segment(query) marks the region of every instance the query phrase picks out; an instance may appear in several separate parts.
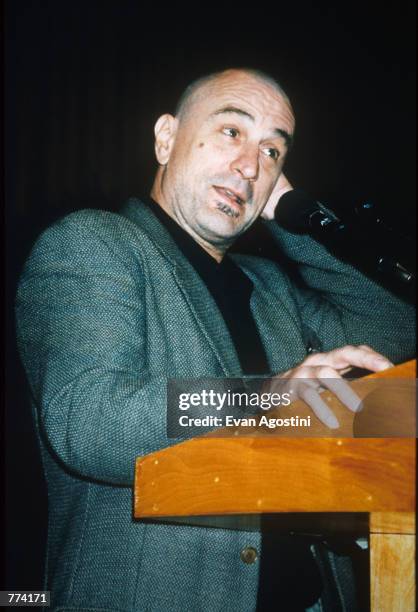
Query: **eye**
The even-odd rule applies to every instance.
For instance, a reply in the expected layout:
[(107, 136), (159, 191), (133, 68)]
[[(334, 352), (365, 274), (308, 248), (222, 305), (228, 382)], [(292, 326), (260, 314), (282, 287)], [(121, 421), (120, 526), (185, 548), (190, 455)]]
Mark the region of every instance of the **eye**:
[(239, 132), (236, 128), (230, 127), (224, 127), (223, 129), (222, 127), (222, 132), (226, 135), (232, 138), (236, 138), (239, 134)]
[(276, 160), (279, 158), (280, 154), (280, 152), (275, 148), (267, 147), (262, 149), (263, 153), (267, 156), (272, 158), (272, 159)]

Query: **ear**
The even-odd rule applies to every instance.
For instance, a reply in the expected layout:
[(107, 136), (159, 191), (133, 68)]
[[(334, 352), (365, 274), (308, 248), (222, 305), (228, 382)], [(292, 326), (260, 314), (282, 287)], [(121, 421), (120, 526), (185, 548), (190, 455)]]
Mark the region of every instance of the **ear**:
[(178, 119), (169, 114), (163, 114), (157, 121), (154, 128), (155, 138), (155, 151), (157, 159), (160, 165), (166, 165), (170, 157), (174, 142), (178, 126)]

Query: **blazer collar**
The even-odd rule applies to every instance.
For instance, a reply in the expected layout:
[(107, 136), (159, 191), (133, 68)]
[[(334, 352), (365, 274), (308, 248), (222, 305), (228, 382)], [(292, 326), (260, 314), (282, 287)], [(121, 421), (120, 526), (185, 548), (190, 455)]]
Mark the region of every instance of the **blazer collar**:
[(149, 207), (139, 200), (131, 198), (120, 212), (147, 233), (150, 240), (172, 268), (176, 281), (208, 342), (218, 359), (227, 377), (238, 377), (242, 375), (239, 359), (232, 341), (227, 327), (208, 289), (187, 259), (183, 254), (169, 233)]

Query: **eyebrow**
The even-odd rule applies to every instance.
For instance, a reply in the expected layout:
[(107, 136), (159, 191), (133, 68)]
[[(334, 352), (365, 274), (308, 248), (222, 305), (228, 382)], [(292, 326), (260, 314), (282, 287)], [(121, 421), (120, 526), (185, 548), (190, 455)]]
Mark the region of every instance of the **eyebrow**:
[[(228, 106), (217, 110), (211, 115), (215, 116), (221, 114), (227, 114), (231, 113), (240, 115), (245, 117), (249, 119), (253, 122), (255, 122), (255, 117), (246, 111), (237, 107), (232, 106)], [(281, 137), (284, 139), (287, 146), (289, 148), (291, 147), (293, 140), (292, 135), (285, 130), (280, 128), (273, 128), (276, 135)]]

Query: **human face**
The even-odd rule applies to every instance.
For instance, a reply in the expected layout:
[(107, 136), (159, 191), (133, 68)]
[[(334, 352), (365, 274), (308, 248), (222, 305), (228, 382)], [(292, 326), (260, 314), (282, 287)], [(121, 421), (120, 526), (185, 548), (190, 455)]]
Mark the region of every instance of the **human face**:
[(234, 240), (252, 224), (262, 211), (282, 170), (288, 147), (288, 141), (294, 130), (294, 118), (288, 101), (270, 84), (248, 73), (234, 70), (225, 72), (215, 80), (205, 85), (197, 92), (185, 117), (179, 120), (167, 115), (162, 117), (156, 127), (157, 143), (156, 148), (158, 157), (158, 138), (166, 144), (158, 190), (154, 189), (154, 196), (160, 204), (194, 239), (215, 256), (224, 253)]

